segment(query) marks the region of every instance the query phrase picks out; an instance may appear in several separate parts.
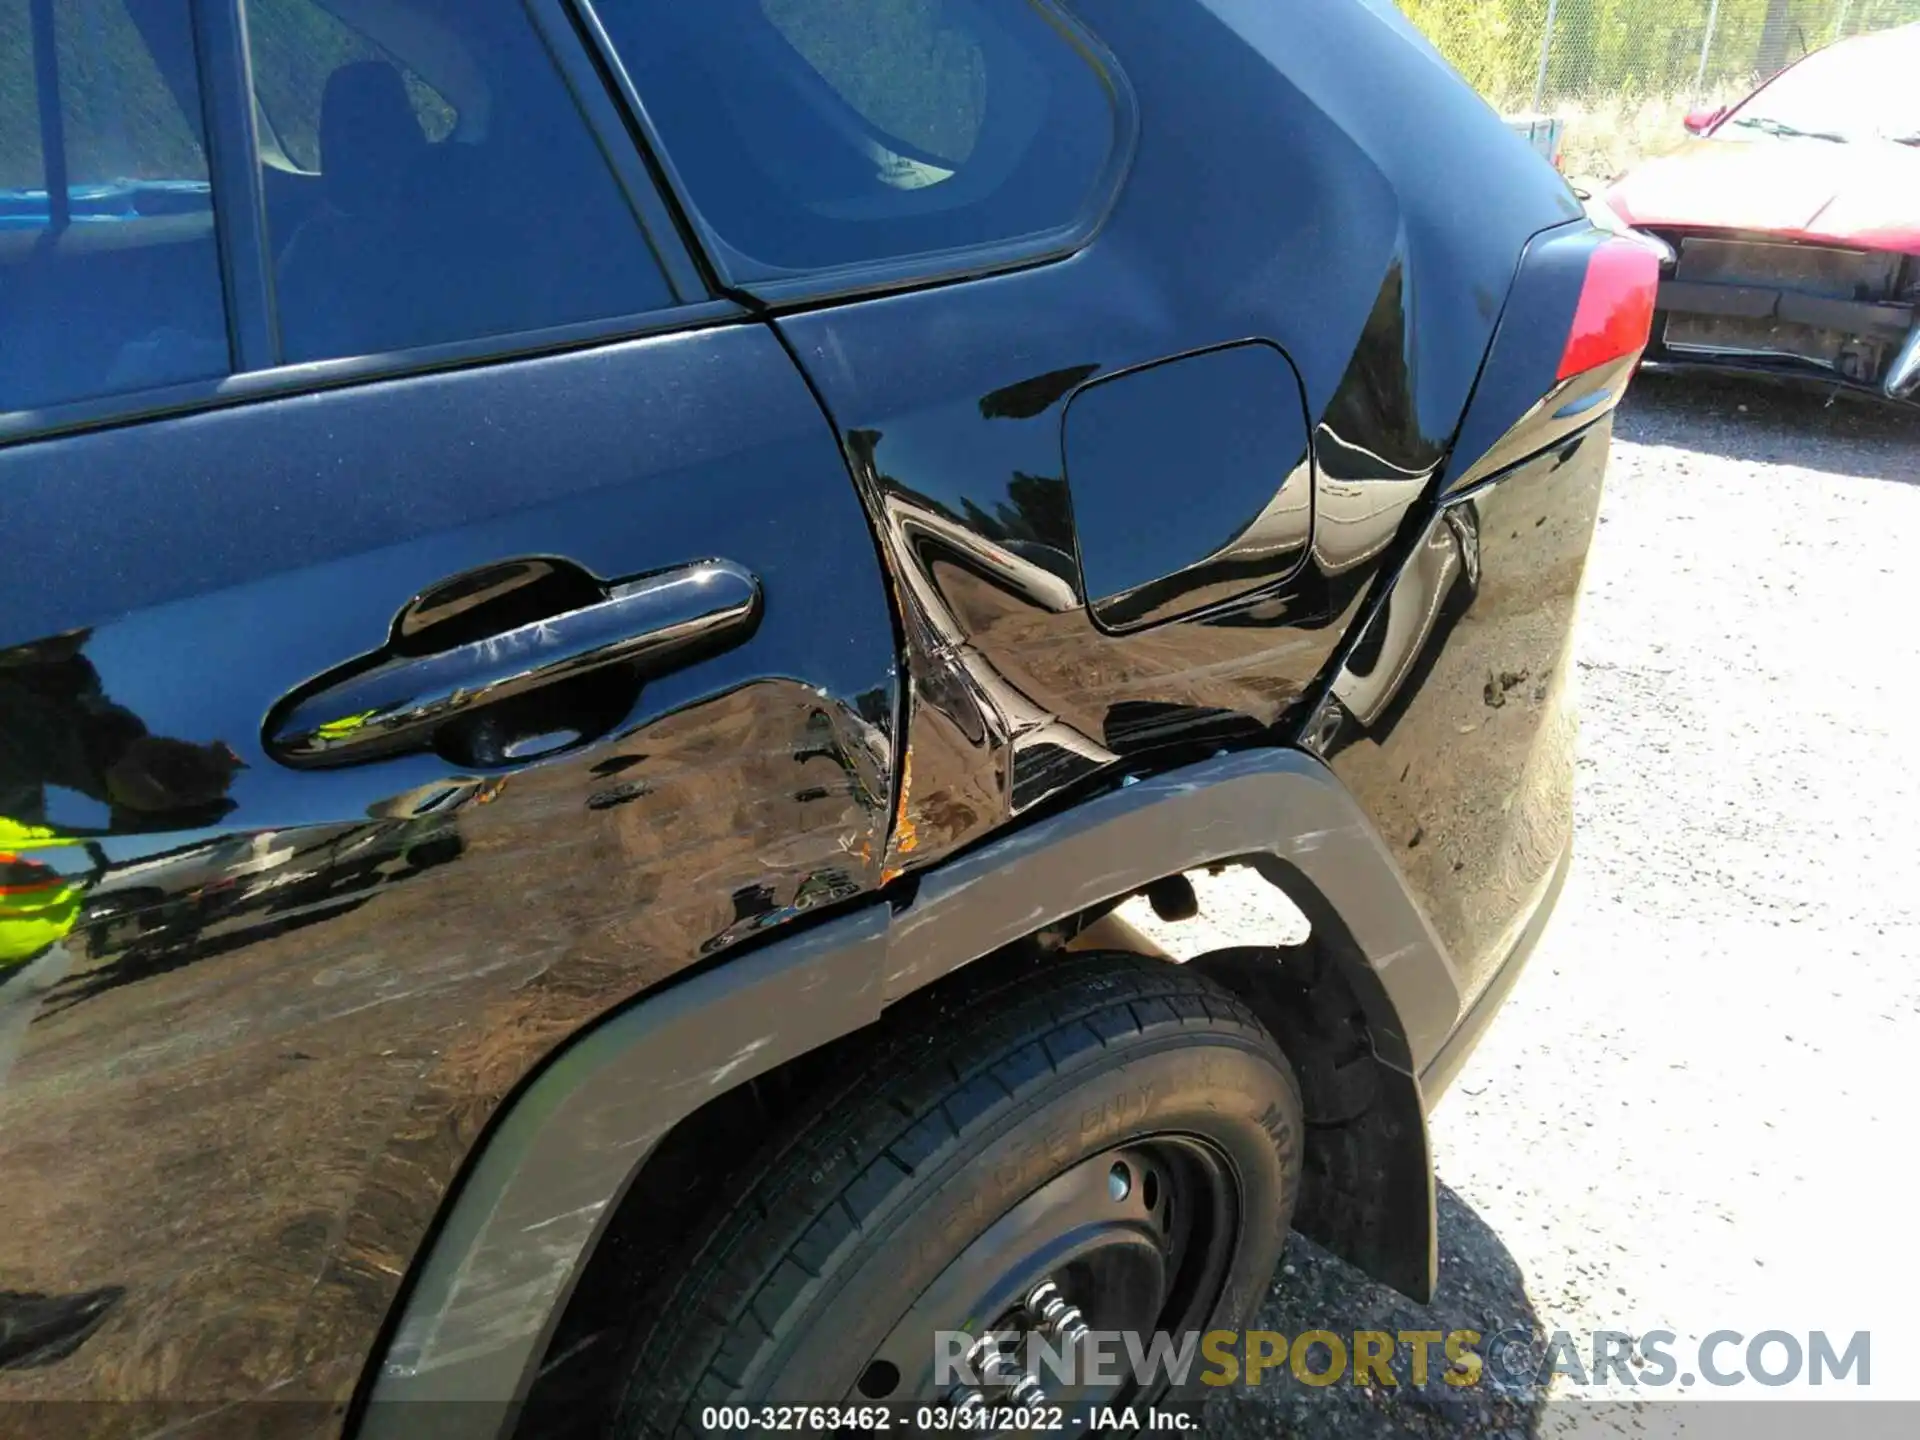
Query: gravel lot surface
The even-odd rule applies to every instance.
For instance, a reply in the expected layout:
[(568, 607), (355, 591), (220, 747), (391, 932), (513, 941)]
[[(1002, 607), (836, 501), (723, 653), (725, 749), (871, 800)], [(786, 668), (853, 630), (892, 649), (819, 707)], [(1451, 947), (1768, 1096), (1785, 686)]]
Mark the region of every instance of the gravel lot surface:
[[(1912, 595), (1920, 544), (1920, 418), (1760, 385), (1647, 375), (1621, 414), (1576, 649), (1582, 712), (1576, 865), (1551, 928), (1490, 1032), (1431, 1120), (1440, 1189), (1443, 1288), (1433, 1307), (1412, 1306), (1297, 1238), (1258, 1325), (1282, 1332), (1523, 1327), (1568, 1332), (1589, 1362), (1593, 1331), (1671, 1331), (1678, 1370), (1692, 1374), (1699, 1339), (1714, 1330), (1830, 1332), (1840, 1350), (1857, 1330), (1871, 1331), (1871, 1398), (1920, 1400), (1919, 1264), (1911, 1238), (1919, 1134), (1907, 1096), (1920, 1039), (1920, 628)], [(1561, 1377), (1550, 1395), (1463, 1406), (1444, 1390), (1309, 1389), (1287, 1380), (1217, 1398), (1205, 1414), (1208, 1436), (1739, 1432), (1696, 1406), (1635, 1409), (1609, 1400), (1835, 1398), (1836, 1386), (1630, 1387)], [(1205, 887), (1201, 923), (1226, 933), (1273, 933), (1273, 891), (1230, 875)], [(1793, 1406), (1794, 1429), (1850, 1437), (1870, 1428), (1855, 1408), (1811, 1415)], [(1717, 1352), (1721, 1368), (1747, 1369), (1745, 1339)]]

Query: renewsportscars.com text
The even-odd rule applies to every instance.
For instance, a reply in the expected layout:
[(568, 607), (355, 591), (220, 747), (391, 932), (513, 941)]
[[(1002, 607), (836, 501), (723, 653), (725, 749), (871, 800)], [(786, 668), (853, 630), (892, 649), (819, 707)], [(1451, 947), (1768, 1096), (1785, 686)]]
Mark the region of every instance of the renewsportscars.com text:
[(935, 1381), (942, 1385), (1012, 1384), (1022, 1376), (1060, 1385), (1189, 1384), (1217, 1387), (1279, 1383), (1423, 1388), (1431, 1384), (1521, 1394), (1541, 1393), (1557, 1379), (1572, 1387), (1620, 1385), (1640, 1389), (1838, 1384), (1863, 1388), (1871, 1385), (1871, 1335), (1862, 1330), (1840, 1338), (1823, 1331), (1714, 1331), (1688, 1342), (1672, 1331), (1596, 1331), (1585, 1337), (1516, 1327), (1508, 1330), (1303, 1331), (1293, 1335), (1263, 1330), (1141, 1334), (1127, 1331), (1092, 1331), (1070, 1346), (1031, 1333), (1009, 1332), (991, 1339), (953, 1330), (935, 1333)]

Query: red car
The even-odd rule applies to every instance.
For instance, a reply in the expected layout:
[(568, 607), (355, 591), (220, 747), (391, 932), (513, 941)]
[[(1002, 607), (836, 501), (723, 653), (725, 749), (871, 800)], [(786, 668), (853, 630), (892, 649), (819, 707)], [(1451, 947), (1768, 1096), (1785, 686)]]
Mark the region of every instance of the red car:
[(1690, 114), (1685, 125), (1695, 136), (1682, 150), (1631, 170), (1605, 193), (1606, 206), (1626, 222), (1667, 246), (1648, 365), (1716, 367), (1822, 379), (1913, 403), (1920, 400), (1920, 51), (1920, 24), (1897, 29), (1843, 40), (1796, 63), (1732, 106)]

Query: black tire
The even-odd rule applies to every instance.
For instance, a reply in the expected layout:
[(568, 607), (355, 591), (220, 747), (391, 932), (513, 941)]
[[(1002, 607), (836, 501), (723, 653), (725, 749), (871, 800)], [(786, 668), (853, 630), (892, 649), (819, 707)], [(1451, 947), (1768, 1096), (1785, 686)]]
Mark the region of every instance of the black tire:
[(869, 1359), (935, 1278), (992, 1223), (1055, 1177), (1126, 1145), (1159, 1136), (1207, 1150), (1236, 1193), (1207, 1291), (1196, 1291), (1194, 1329), (1237, 1328), (1265, 1294), (1295, 1204), (1304, 1131), (1297, 1083), (1284, 1056), (1251, 1011), (1217, 983), (1166, 962), (1113, 954), (1070, 957), (1006, 980), (989, 993), (894, 1024), (858, 1070), (795, 1125), (735, 1186), (735, 1198), (690, 1245), (641, 1315), (612, 1432), (621, 1438), (702, 1436), (705, 1406), (861, 1403)]

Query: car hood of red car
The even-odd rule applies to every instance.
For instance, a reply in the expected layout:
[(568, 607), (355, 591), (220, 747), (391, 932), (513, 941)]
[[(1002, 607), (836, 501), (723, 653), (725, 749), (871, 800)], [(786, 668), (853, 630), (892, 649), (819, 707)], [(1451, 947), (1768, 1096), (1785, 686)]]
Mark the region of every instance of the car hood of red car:
[(1771, 232), (1789, 239), (1823, 241), (1870, 249), (1920, 253), (1920, 148), (1886, 141), (1838, 143), (1815, 139), (1766, 137), (1754, 139), (1695, 139), (1679, 151), (1635, 168), (1609, 188), (1606, 203), (1630, 225)]

